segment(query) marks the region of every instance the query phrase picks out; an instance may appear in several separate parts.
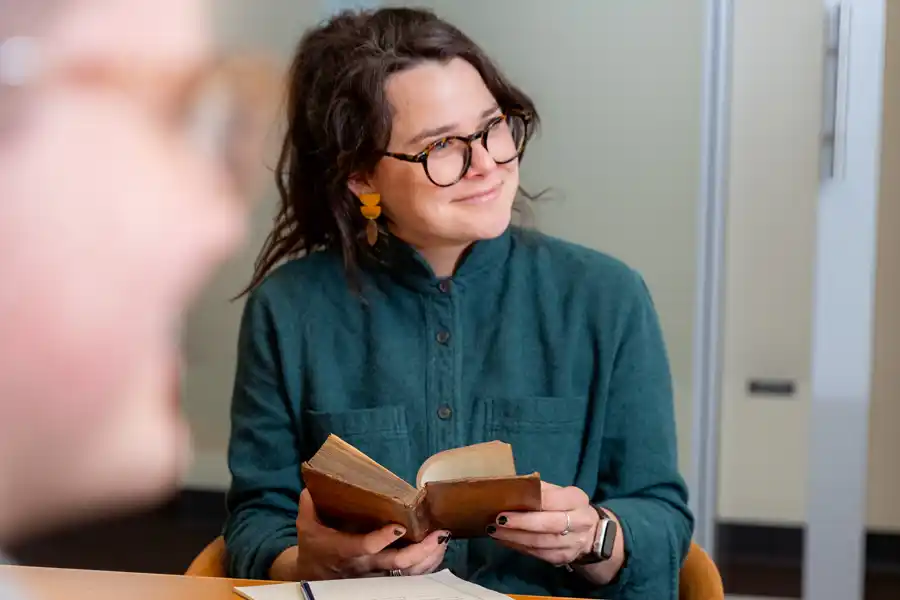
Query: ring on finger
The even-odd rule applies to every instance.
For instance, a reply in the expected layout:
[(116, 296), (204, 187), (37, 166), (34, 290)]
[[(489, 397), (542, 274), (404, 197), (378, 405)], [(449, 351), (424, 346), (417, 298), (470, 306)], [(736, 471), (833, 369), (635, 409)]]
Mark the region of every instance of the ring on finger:
[(564, 536), (568, 535), (570, 532), (570, 528), (571, 524), (569, 512), (565, 511), (564, 513), (566, 520), (565, 528), (561, 531), (559, 535)]
[(394, 568), (389, 571), (389, 576), (397, 577), (399, 576), (403, 576), (403, 572), (402, 570), (398, 568)]

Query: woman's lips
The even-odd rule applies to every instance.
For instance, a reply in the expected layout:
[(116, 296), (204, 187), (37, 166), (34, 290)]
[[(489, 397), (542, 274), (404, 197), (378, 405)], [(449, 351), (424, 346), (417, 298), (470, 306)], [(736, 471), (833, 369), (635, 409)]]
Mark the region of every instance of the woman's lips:
[(493, 201), (499, 194), (503, 184), (497, 184), (489, 189), (462, 197), (458, 198), (454, 202), (473, 204), (481, 204)]

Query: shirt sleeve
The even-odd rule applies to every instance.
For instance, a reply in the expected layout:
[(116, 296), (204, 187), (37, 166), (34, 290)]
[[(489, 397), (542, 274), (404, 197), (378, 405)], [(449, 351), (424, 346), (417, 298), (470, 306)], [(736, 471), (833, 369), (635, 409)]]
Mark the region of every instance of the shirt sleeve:
[(231, 410), (231, 432), (228, 453), (232, 482), (227, 497), (228, 517), (223, 531), (228, 552), (228, 570), (231, 577), (258, 579), (268, 579), (270, 566), (280, 553), (297, 543), (296, 517), (302, 482), (300, 474), (296, 419), (291, 408), (281, 367), (281, 350), (270, 304), (264, 295), (255, 292), (249, 297), (243, 313), (239, 334), (237, 363)]
[(620, 519), (627, 561), (613, 582), (601, 589), (579, 590), (584, 594), (596, 597), (624, 599), (653, 598), (676, 600), (678, 593), (678, 574), (691, 542), (694, 520), (688, 505), (687, 487), (678, 469), (673, 393), (669, 363), (656, 311), (644, 280), (632, 271), (630, 308), (625, 309), (608, 385), (598, 487), (592, 501), (616, 515)]

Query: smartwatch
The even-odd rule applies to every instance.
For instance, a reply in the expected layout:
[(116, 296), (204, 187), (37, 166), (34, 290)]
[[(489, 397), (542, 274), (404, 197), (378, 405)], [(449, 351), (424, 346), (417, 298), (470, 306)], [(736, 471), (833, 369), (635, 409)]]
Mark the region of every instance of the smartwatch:
[(617, 525), (602, 508), (592, 504), (592, 506), (597, 512), (600, 518), (596, 535), (593, 541), (590, 551), (570, 564), (574, 566), (581, 566), (595, 564), (608, 560), (613, 555), (614, 544), (618, 530)]

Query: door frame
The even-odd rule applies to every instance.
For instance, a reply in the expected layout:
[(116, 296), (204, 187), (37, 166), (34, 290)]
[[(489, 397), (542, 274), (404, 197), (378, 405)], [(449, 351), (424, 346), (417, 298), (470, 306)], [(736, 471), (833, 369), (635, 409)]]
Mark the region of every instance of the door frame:
[(845, 77), (835, 85), (835, 174), (823, 179), (819, 198), (813, 308), (810, 429), (803, 567), (803, 598), (841, 597), (850, 600), (864, 597), (868, 477), (868, 431), (873, 355), (877, 224), (879, 192), (886, 12), (885, 0), (823, 0), (823, 10), (832, 11), (839, 7), (841, 15), (836, 30), (838, 62), (845, 62)]
[(695, 541), (715, 557), (720, 421), (719, 414), (722, 354), (721, 347), (724, 277), (729, 130), (732, 28), (733, 0), (707, 0), (703, 56), (703, 72), (700, 194), (697, 211), (697, 267), (693, 363), (694, 382), (693, 387), (691, 445), (692, 451), (688, 480), (691, 493), (691, 508), (695, 518)]

